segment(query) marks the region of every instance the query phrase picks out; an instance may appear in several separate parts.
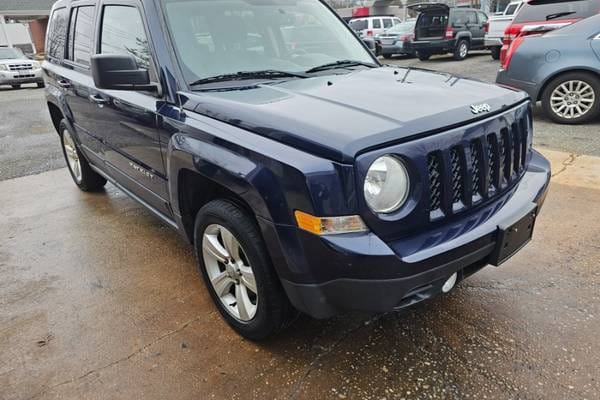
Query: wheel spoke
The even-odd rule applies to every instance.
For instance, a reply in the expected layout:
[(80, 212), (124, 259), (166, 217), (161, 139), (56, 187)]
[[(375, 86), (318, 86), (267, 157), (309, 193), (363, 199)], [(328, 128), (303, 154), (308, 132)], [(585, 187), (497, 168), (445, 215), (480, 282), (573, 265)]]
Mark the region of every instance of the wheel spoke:
[(205, 252), (206, 252), (218, 261), (222, 263), (225, 263), (229, 257), (229, 254), (225, 248), (220, 244), (216, 235), (206, 234), (205, 233), (203, 241), (203, 248)]
[(230, 257), (234, 260), (239, 260), (239, 243), (235, 238), (232, 233), (225, 229), (221, 229), (220, 231), (224, 246), (226, 250)]
[(251, 302), (247, 292), (246, 286), (242, 285), (236, 285), (235, 288), (237, 307), (240, 319), (246, 321), (252, 318), (250, 315), (254, 306)]
[(256, 294), (257, 292), (255, 277), (253, 273), (251, 268), (246, 266), (241, 266), (239, 269), (242, 275), (241, 278), (241, 282), (245, 287), (251, 291)]
[(233, 280), (229, 276), (226, 271), (219, 273), (216, 277), (211, 279), (215, 291), (219, 297), (222, 297), (228, 293), (229, 293), (232, 283), (233, 285)]

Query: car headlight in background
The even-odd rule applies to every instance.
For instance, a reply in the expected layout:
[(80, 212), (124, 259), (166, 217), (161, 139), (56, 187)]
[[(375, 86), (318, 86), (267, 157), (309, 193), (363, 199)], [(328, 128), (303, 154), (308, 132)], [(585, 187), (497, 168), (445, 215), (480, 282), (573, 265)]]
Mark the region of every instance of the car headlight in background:
[(8, 71), (8, 69), (6, 65), (2, 64), (0, 64), (0, 71)]
[(33, 69), (37, 69), (41, 68), (41, 64), (39, 62), (35, 61), (32, 62), (32, 67)]
[(410, 186), (409, 176), (405, 166), (398, 158), (390, 155), (385, 155), (375, 160), (371, 165), (367, 173), (364, 184), (364, 195), (368, 206), (376, 213), (390, 213), (395, 211), (403, 205), (408, 197)]

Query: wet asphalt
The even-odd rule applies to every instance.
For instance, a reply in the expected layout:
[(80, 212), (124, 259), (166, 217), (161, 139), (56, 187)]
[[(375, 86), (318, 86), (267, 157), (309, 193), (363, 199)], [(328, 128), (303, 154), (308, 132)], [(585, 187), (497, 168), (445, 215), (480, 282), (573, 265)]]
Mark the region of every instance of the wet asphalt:
[[(110, 184), (104, 193), (88, 194), (77, 191), (64, 167), (56, 137), (45, 113), (41, 90), (0, 91), (0, 385), (0, 399), (416, 399), (600, 399), (600, 270), (600, 159), (593, 157), (599, 139), (588, 134), (597, 124), (565, 135), (563, 127), (544, 130), (555, 132), (537, 144), (552, 160), (554, 176), (551, 190), (537, 223), (533, 242), (500, 268), (489, 267), (459, 284), (454, 291), (403, 312), (375, 315), (352, 313), (321, 322), (302, 316), (285, 332), (269, 341), (256, 344), (243, 339), (231, 331), (217, 313), (197, 271), (191, 247), (161, 222)], [(473, 75), (487, 66), (486, 56), (471, 58)], [(567, 152), (549, 152), (542, 141)], [(536, 122), (537, 136), (544, 125), (540, 119)], [(449, 61), (443, 65), (453, 68), (457, 63)], [(443, 63), (434, 59), (429, 67)]]

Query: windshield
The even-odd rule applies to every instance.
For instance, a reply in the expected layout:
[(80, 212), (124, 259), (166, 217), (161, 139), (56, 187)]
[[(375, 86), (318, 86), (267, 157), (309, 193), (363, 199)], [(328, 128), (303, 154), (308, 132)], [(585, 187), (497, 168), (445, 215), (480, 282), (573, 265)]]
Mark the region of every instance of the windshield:
[(266, 71), (304, 72), (322, 65), (342, 60), (352, 60), (360, 63), (377, 64), (372, 56), (337, 17), (318, 0), (163, 0), (170, 31), (186, 80), (193, 82), (209, 77), (241, 72)]
[(21, 59), (25, 58), (24, 54), (22, 53), (20, 49), (12, 48), (0, 48), (0, 59)]
[(578, 19), (585, 18), (597, 14), (600, 10), (600, 0), (553, 1), (553, 0), (532, 0), (524, 5), (513, 22), (517, 23), (537, 21), (568, 19)]
[(396, 25), (388, 30), (387, 32), (392, 33), (408, 33), (414, 31), (415, 25), (415, 21), (410, 21), (412, 22), (406, 22)]

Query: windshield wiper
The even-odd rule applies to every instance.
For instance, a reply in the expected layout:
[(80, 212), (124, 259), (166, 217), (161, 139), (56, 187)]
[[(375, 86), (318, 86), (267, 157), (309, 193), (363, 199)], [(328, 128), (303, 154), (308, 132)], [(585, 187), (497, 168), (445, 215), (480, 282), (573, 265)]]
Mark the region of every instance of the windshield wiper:
[(304, 74), (284, 71), (272, 70), (262, 70), (260, 71), (241, 71), (234, 73), (225, 74), (199, 79), (188, 84), (191, 86), (202, 85), (212, 83), (232, 81), (241, 80), (258, 79), (283, 78), (288, 77), (307, 78), (308, 76)]
[(371, 68), (377, 67), (376, 64), (359, 61), (353, 60), (340, 60), (337, 61), (318, 66), (305, 71), (307, 73), (312, 73), (322, 71), (339, 68), (343, 68), (357, 66), (365, 66)]
[(564, 12), (560, 12), (552, 14), (550, 14), (546, 16), (546, 20), (549, 20), (557, 18), (564, 16), (570, 15), (576, 13), (573, 11), (568, 11)]

